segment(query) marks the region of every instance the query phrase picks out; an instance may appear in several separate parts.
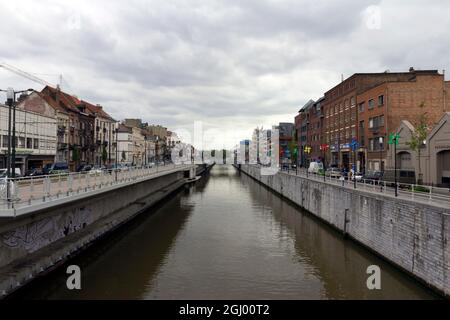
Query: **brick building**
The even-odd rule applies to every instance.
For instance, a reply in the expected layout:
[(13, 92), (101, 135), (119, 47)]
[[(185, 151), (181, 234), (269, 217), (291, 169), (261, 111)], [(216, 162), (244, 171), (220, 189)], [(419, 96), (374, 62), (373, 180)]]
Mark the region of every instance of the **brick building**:
[[(382, 150), (386, 148), (385, 137), (390, 128), (396, 128), (402, 119), (410, 119), (415, 116), (418, 107), (423, 101), (430, 116), (430, 121), (437, 121), (442, 114), (448, 107), (446, 92), (449, 87), (448, 83), (444, 81), (444, 76), (435, 70), (416, 71), (412, 67), (409, 72), (359, 73), (355, 74), (325, 93), (325, 100), (323, 104), (325, 119), (323, 131), (325, 143), (331, 145), (327, 156), (329, 163), (350, 169), (356, 155), (356, 166), (358, 171), (381, 168), (379, 157), (386, 158)], [(355, 156), (350, 148), (350, 143), (353, 139), (358, 139), (360, 146)]]
[(40, 93), (45, 96), (47, 100), (52, 101), (52, 105), (56, 103), (57, 106), (61, 108), (69, 115), (68, 124), (68, 161), (69, 167), (72, 171), (77, 169), (78, 166), (82, 164), (93, 164), (96, 147), (94, 143), (94, 133), (95, 117), (78, 98), (63, 91), (47, 86)]
[(444, 80), (444, 76), (433, 70), (425, 71), (417, 71), (411, 70), (409, 78), (405, 81), (385, 82), (368, 90), (357, 96), (358, 106), (358, 115), (359, 141), (363, 147), (358, 156), (359, 163), (368, 170), (383, 170), (386, 162), (387, 139), (390, 133), (394, 132), (403, 120), (408, 120), (413, 126), (417, 124), (418, 117), (425, 112), (430, 129), (437, 123), (445, 111), (449, 110), (445, 95), (447, 84)]
[(299, 155), (297, 165), (305, 167), (308, 166), (309, 159), (309, 155), (305, 151), (305, 147), (310, 144), (310, 138), (308, 134), (309, 123), (310, 109), (314, 106), (315, 102), (314, 100), (309, 100), (299, 111), (298, 115), (295, 118), (295, 125), (297, 137), (297, 147), (299, 151)]

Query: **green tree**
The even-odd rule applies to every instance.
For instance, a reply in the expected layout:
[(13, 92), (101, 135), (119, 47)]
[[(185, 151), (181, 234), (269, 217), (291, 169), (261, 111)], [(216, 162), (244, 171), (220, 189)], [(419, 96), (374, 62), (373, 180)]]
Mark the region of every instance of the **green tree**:
[(72, 161), (76, 162), (75, 163), (79, 161), (79, 152), (77, 148), (75, 147), (72, 152)]
[(104, 145), (102, 152), (102, 156), (103, 164), (106, 164), (107, 158), (108, 156), (107, 151), (105, 146)]
[(425, 110), (425, 104), (423, 101), (420, 105), (421, 111), (418, 115), (416, 120), (414, 124), (415, 128), (415, 132), (412, 132), (410, 141), (406, 142), (412, 152), (417, 152), (418, 158), (418, 172), (419, 170), (418, 184), (422, 184), (422, 177), (420, 156), (421, 152), (421, 148), (424, 146), (424, 142), (426, 139), (428, 131), (428, 118), (427, 113)]

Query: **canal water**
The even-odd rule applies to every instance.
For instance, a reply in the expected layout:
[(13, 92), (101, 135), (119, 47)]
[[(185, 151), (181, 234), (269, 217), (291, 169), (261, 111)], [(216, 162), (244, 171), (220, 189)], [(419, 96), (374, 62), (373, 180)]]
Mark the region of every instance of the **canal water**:
[[(195, 186), (187, 187), (85, 251), (68, 263), (80, 265), (82, 273), (82, 290), (70, 292), (66, 287), (66, 265), (35, 281), (17, 293), (14, 298), (37, 299), (350, 299), (430, 299), (437, 298), (431, 292), (361, 247), (348, 240), (343, 240), (342, 235), (317, 220), (230, 166), (215, 166), (207, 177), (197, 182)], [(366, 284), (367, 277), (366, 270), (369, 265), (378, 265), (381, 269), (381, 290), (368, 290)]]

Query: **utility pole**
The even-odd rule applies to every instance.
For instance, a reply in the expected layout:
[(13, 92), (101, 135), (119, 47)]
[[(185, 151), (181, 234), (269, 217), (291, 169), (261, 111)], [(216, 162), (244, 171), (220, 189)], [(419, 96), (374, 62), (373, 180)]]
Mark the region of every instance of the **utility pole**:
[(9, 113), (8, 120), (8, 141), (7, 162), (7, 178), (11, 177), (11, 134), (12, 114), (12, 108), (14, 97), (14, 92), (13, 88), (8, 88), (7, 91), (7, 95), (8, 115)]

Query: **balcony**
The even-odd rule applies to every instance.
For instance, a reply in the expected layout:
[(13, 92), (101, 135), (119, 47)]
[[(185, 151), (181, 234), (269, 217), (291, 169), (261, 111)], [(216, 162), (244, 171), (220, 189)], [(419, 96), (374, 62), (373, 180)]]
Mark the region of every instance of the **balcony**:
[(60, 126), (62, 125), (58, 126), (57, 133), (58, 136), (64, 136), (64, 135), (66, 132), (66, 127), (64, 126)]
[(68, 144), (66, 143), (58, 143), (58, 151), (63, 151), (68, 149)]

